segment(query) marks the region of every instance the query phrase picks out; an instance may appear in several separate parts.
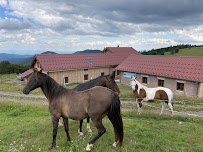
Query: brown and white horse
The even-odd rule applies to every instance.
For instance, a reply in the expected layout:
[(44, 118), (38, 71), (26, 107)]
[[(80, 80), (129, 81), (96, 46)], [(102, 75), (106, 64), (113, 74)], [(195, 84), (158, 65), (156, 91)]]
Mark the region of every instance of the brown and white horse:
[(173, 116), (173, 101), (172, 103), (173, 98), (173, 94), (171, 90), (167, 88), (163, 87), (149, 88), (143, 85), (136, 80), (136, 78), (132, 78), (131, 80), (131, 84), (130, 84), (133, 90), (134, 96), (136, 100), (137, 104), (138, 112), (140, 115), (141, 111), (142, 103), (143, 101), (150, 102), (158, 101), (158, 100), (162, 102), (162, 109), (160, 115), (162, 114), (164, 109), (165, 109), (165, 103), (167, 103), (169, 107), (172, 114)]

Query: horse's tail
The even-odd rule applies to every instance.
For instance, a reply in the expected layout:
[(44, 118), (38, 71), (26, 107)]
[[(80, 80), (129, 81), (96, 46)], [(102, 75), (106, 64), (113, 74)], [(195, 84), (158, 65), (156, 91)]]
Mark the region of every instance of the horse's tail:
[(116, 138), (118, 140), (120, 148), (122, 145), (124, 135), (123, 128), (123, 123), (121, 115), (120, 104), (120, 100), (118, 95), (116, 94), (114, 94), (113, 98), (110, 112), (108, 114), (109, 119), (112, 123), (113, 125)]

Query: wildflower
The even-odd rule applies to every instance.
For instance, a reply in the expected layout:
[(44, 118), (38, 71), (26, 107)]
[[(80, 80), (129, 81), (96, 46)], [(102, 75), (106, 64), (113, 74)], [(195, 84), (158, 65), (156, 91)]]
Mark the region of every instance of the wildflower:
[(22, 143), (19, 149), (23, 150), (25, 147), (23, 145)]

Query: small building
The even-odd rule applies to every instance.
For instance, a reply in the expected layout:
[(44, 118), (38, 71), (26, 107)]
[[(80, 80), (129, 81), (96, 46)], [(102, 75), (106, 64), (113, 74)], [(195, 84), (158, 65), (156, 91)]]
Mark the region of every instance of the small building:
[(148, 87), (157, 87), (157, 86), (170, 88), (176, 97), (177, 96), (199, 97), (202, 98), (203, 96), (203, 57), (173, 56), (144, 55), (138, 56), (133, 54), (128, 57), (120, 64), (115, 69), (120, 71), (120, 83), (122, 84), (129, 85), (130, 83), (131, 76), (136, 76), (137, 80)]
[(99, 53), (85, 54), (39, 54), (35, 55), (32, 61), (31, 66), (33, 68), (43, 69), (42, 70), (42, 71), (50, 76), (58, 82), (59, 84), (64, 85), (71, 83), (83, 83), (90, 80), (102, 75), (104, 75), (113, 74), (115, 78), (119, 78), (119, 72), (116, 73), (115, 67), (116, 67), (126, 58), (130, 55), (133, 54), (137, 55), (141, 55), (141, 54), (131, 47), (121, 47), (117, 46), (119, 47), (110, 47), (104, 48), (104, 50)]
[(34, 69), (30, 69), (24, 72), (25, 73), (20, 74), (20, 79), (26, 81), (24, 82), (28, 82), (30, 77), (34, 71), (32, 70)]

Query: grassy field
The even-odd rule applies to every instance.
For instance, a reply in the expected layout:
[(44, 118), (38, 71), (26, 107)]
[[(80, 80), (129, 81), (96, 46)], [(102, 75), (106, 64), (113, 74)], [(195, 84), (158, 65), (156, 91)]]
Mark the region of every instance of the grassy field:
[[(22, 89), (23, 91), (23, 89), (26, 84), (24, 81), (21, 81), (17, 80), (17, 74), (0, 74), (0, 91), (14, 92), (23, 94)], [(33, 93), (30, 94), (43, 94), (41, 90), (42, 89), (37, 89), (31, 92)]]
[[(133, 112), (122, 112), (125, 133), (123, 146), (121, 149), (112, 147), (114, 140), (113, 128), (110, 122), (107, 118), (104, 118), (103, 123), (107, 130), (107, 132), (96, 142), (92, 151), (99, 152), (112, 152), (117, 151), (128, 152), (132, 152), (136, 151), (141, 152), (150, 152), (154, 151), (159, 152), (167, 151), (176, 152), (182, 151), (186, 152), (195, 151), (195, 152), (202, 151), (203, 147), (203, 119), (196, 117), (173, 116), (167, 115), (160, 115), (149, 113), (142, 113), (141, 115), (137, 115), (137, 110), (135, 102), (124, 102), (121, 107), (129, 110)], [(18, 103), (11, 102), (20, 100), (39, 101), (43, 100), (46, 103), (46, 99), (40, 97), (40, 98), (6, 95), (0, 95), (0, 151), (21, 151), (25, 152), (36, 151), (47, 151), (52, 141), (52, 125), (47, 105), (36, 104)], [(63, 127), (59, 128), (57, 139), (57, 148), (51, 151), (67, 151), (76, 152), (85, 151), (86, 145), (96, 134), (96, 130), (91, 121), (91, 127), (93, 130), (93, 135), (88, 134), (86, 130), (86, 122), (83, 126), (84, 137), (78, 137), (78, 130), (79, 122), (77, 121), (70, 120), (69, 126), (70, 128), (71, 142), (66, 142), (66, 135)], [(0, 75), (0, 91), (4, 91), (18, 93), (22, 93), (25, 83), (16, 79), (17, 75), (15, 74), (11, 74), (7, 75)], [(175, 101), (181, 101), (174, 106), (174, 110), (188, 112), (198, 112), (203, 110), (203, 99), (191, 98), (186, 98), (176, 97)], [(120, 91), (121, 91), (120, 98), (125, 101), (128, 100), (132, 101), (134, 100), (131, 88), (119, 85)], [(38, 89), (30, 93), (32, 94), (42, 94), (42, 90)], [(143, 111), (154, 110), (152, 107), (143, 106)], [(148, 103), (157, 107), (161, 107), (161, 105), (158, 101), (157, 103)], [(79, 84), (71, 84), (67, 87), (74, 87)]]
[[(178, 56), (203, 56), (203, 47), (191, 47), (193, 48), (180, 49), (178, 53), (173, 54), (173, 55)], [(171, 55), (170, 52), (166, 52), (165, 55)]]
[[(203, 120), (199, 118), (174, 116), (175, 117), (167, 116), (162, 116), (151, 114), (144, 114), (138, 115), (134, 112), (122, 112), (125, 133), (123, 145), (121, 149), (112, 147), (112, 143), (114, 142), (114, 137), (113, 128), (110, 122), (107, 118), (104, 118), (103, 123), (107, 130), (107, 131), (95, 144), (92, 151), (101, 152), (105, 151), (106, 152), (120, 151), (127, 152), (150, 152), (154, 151), (158, 152), (169, 151), (173, 152), (186, 151), (191, 151), (200, 152), (203, 148)], [(48, 151), (48, 147), (50, 146), (52, 139), (52, 125), (47, 106), (15, 103), (0, 100), (0, 151), (21, 151), (25, 152), (34, 151)], [(85, 127), (85, 122), (83, 126), (84, 136), (79, 138), (78, 133), (78, 128), (79, 122), (77, 121), (70, 120), (69, 127), (71, 139), (70, 143), (66, 142), (66, 135), (63, 127), (59, 128), (57, 139), (57, 147), (53, 151), (68, 151), (77, 152), (84, 151), (88, 141), (97, 133), (91, 121), (91, 127), (93, 130), (93, 135), (88, 134)]]

